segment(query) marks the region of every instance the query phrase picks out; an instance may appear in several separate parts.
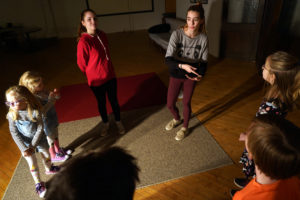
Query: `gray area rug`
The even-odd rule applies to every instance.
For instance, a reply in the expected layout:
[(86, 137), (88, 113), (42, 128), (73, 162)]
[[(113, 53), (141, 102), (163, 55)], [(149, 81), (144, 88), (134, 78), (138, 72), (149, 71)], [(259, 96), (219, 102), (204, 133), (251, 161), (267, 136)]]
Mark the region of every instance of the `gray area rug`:
[[(100, 117), (96, 117), (75, 121), (60, 124), (59, 129), (60, 142), (63, 146), (75, 149), (74, 156), (89, 150), (99, 150), (113, 146), (120, 146), (126, 149), (137, 158), (138, 164), (141, 170), (139, 188), (202, 172), (212, 169), (227, 165), (232, 164), (231, 160), (197, 118), (192, 118), (190, 122), (190, 130), (188, 135), (183, 141), (177, 141), (174, 139), (176, 132), (180, 129), (180, 125), (175, 130), (167, 131), (164, 128), (166, 124), (172, 117), (166, 106), (157, 106), (130, 111), (122, 113), (122, 119), (127, 131), (125, 135), (121, 136), (117, 133), (117, 129), (112, 118), (109, 133), (106, 137), (99, 137), (99, 131), (101, 128), (101, 122)], [(21, 158), (10, 183), (4, 196), (3, 200), (18, 200), (39, 199), (35, 192), (34, 183), (29, 171), (25, 158)], [(39, 163), (42, 180), (45, 181), (52, 177), (44, 174), (44, 169), (41, 163)], [(38, 154), (38, 160), (41, 160)]]

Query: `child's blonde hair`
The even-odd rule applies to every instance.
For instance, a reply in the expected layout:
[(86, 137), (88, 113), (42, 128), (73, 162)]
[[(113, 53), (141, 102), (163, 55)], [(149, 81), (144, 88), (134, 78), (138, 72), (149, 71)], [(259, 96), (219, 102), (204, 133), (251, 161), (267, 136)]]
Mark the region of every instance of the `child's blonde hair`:
[(19, 82), (19, 86), (20, 85), (27, 87), (34, 95), (36, 88), (42, 80), (42, 76), (37, 72), (33, 71), (25, 71), (20, 78)]
[(266, 93), (265, 98), (269, 99), (277, 97), (286, 105), (288, 110), (292, 110), (296, 105), (299, 106), (300, 86), (300, 64), (297, 58), (287, 53), (282, 51), (278, 51), (268, 56), (268, 60), (270, 65), (269, 73), (275, 75), (274, 84), (270, 85)]
[[(37, 99), (26, 87), (17, 85), (19, 86), (13, 86), (6, 90), (6, 92), (5, 94), (7, 99), (7, 96), (14, 96), (19, 99), (24, 99), (27, 104), (27, 111), (29, 115), (29, 117), (32, 121), (36, 122), (38, 117), (40, 117), (41, 104), (40, 103)], [(18, 111), (15, 110), (10, 107), (8, 112), (7, 117), (10, 116), (13, 120), (17, 120), (18, 118)], [(37, 113), (36, 118), (33, 117), (33, 111), (36, 111)]]

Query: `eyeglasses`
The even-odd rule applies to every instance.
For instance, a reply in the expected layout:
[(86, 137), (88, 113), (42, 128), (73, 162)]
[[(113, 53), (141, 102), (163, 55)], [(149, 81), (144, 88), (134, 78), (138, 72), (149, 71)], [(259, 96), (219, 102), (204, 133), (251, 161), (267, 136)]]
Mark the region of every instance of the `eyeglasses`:
[(5, 104), (8, 106), (12, 106), (13, 107), (20, 103), (25, 101), (26, 100), (23, 99), (13, 102), (6, 101)]

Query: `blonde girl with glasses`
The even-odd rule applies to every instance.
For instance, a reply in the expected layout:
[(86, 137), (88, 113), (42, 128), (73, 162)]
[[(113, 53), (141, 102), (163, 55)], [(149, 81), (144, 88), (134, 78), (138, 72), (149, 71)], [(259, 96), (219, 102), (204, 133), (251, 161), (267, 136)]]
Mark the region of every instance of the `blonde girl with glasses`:
[(31, 93), (35, 95), (42, 105), (42, 111), (45, 117), (44, 120), (44, 132), (46, 135), (49, 146), (49, 150), (52, 162), (63, 162), (69, 158), (70, 150), (66, 151), (60, 147), (58, 136), (58, 126), (59, 124), (54, 104), (55, 102), (60, 96), (56, 88), (52, 91), (50, 91), (45, 88), (44, 81), (42, 77), (38, 72), (32, 71), (27, 71), (21, 75), (19, 82), (19, 86), (20, 85), (27, 87)]
[[(288, 112), (299, 108), (300, 85), (300, 65), (299, 60), (295, 57), (287, 53), (282, 51), (278, 51), (268, 56), (265, 63), (262, 67), (262, 76), (265, 81), (266, 85), (266, 90), (263, 102), (261, 104), (255, 116), (264, 115), (273, 115), (280, 116), (285, 118)], [(249, 183), (249, 177), (255, 176), (255, 166), (253, 161), (248, 158), (248, 152), (244, 150), (240, 161), (243, 165), (243, 171), (247, 178), (235, 178), (234, 182), (238, 187), (242, 188)], [(240, 139), (242, 142), (245, 138), (245, 134), (241, 133)]]
[(46, 138), (43, 132), (43, 124), (41, 108), (41, 104), (27, 88), (23, 86), (13, 86), (8, 89), (5, 94), (6, 98), (6, 104), (10, 108), (7, 114), (7, 118), (9, 123), (9, 129), (13, 139), (20, 150), (23, 156), (29, 165), (30, 171), (35, 183), (36, 191), (40, 198), (44, 197), (46, 191), (45, 184), (41, 180), (37, 163), (37, 160), (35, 155), (35, 151), (40, 152), (43, 163), (45, 167), (45, 174), (54, 174), (59, 171), (59, 167), (52, 165), (50, 157), (48, 150), (48, 146)]

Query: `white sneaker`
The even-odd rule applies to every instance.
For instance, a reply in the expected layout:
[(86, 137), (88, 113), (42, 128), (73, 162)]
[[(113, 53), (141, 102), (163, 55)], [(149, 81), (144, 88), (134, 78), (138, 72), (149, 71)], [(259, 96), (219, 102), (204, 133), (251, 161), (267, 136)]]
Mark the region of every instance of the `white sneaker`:
[(173, 119), (166, 125), (165, 129), (168, 131), (171, 130), (175, 127), (181, 123), (181, 120), (177, 120)]
[(188, 132), (187, 128), (183, 127), (176, 133), (176, 135), (175, 140), (179, 141), (183, 139), (187, 133)]
[(121, 121), (116, 121), (116, 124), (119, 131), (119, 134), (123, 135), (124, 133), (125, 135), (125, 131), (126, 132), (124, 127)]
[(101, 128), (100, 136), (106, 136), (108, 133), (109, 126), (109, 122), (105, 123), (104, 122)]
[(183, 90), (181, 88), (179, 95), (178, 94), (178, 99), (183, 99)]

